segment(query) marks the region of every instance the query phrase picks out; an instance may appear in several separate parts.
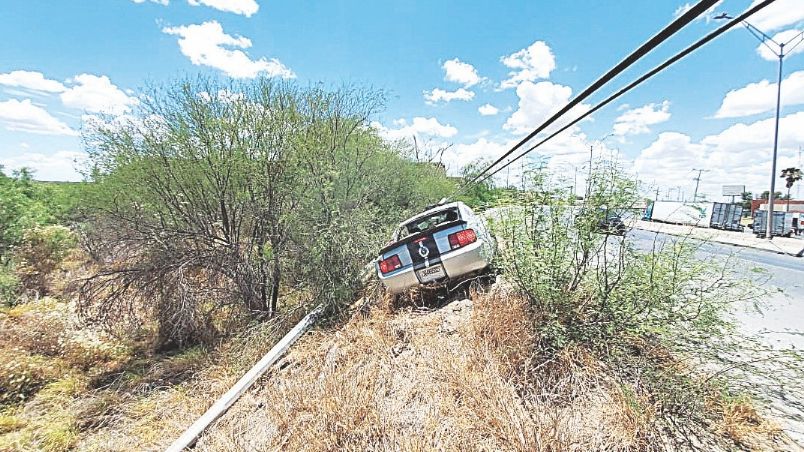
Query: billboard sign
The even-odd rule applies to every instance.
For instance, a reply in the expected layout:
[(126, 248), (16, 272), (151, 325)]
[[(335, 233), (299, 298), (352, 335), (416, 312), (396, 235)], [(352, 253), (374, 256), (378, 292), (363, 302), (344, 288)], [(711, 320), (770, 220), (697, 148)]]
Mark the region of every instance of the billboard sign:
[(722, 185), (722, 196), (741, 196), (745, 191), (745, 185)]

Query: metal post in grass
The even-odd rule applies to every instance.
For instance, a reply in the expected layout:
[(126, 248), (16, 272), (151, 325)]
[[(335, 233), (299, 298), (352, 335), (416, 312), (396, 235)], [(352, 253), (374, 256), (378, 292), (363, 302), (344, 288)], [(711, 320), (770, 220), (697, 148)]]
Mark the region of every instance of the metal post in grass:
[(189, 447), (193, 446), (199, 437), (206, 429), (210, 425), (227, 411), (239, 398), (246, 391), (305, 333), (318, 319), (323, 311), (323, 305), (319, 305), (307, 315), (270, 350), (264, 357), (239, 379), (237, 383), (218, 400), (175, 441), (168, 447), (167, 452), (180, 452)]

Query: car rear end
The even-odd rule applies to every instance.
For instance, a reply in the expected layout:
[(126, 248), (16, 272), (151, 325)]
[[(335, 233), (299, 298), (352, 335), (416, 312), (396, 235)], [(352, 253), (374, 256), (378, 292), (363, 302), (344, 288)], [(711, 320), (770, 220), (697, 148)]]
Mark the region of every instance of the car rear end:
[(445, 215), (444, 221), (406, 236), (382, 249), (376, 265), (378, 276), (390, 292), (399, 293), (417, 286), (436, 286), (488, 267), (492, 258), (493, 250), (489, 243), (491, 239), (484, 225), (468, 208), (459, 203), (453, 203), (440, 209), (428, 211), (402, 224), (400, 229), (404, 232), (412, 232), (404, 228), (421, 220), (425, 222), (433, 215)]

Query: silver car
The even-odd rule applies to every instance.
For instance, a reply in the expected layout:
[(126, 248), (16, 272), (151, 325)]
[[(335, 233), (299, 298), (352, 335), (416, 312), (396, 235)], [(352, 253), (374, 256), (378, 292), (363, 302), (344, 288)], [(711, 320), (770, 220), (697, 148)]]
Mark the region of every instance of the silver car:
[(435, 206), (401, 223), (392, 238), (391, 242), (382, 249), (375, 265), (379, 278), (390, 292), (396, 294), (417, 286), (443, 285), (482, 271), (488, 268), (496, 250), (496, 244), (484, 221), (462, 202), (453, 202)]

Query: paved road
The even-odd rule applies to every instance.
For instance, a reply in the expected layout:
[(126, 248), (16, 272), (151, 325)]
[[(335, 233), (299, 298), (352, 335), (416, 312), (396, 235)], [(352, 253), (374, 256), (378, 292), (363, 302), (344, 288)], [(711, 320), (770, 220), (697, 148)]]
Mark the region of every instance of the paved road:
[[(754, 310), (740, 310), (735, 314), (742, 325), (743, 332), (750, 334), (762, 334), (768, 344), (778, 347), (794, 346), (799, 349), (804, 349), (804, 259), (765, 251), (717, 243), (708, 242), (702, 244), (698, 255), (704, 259), (714, 258), (719, 260), (732, 259), (734, 269), (736, 276), (764, 284), (770, 292), (764, 299), (766, 306), (765, 313), (759, 313)], [(634, 229), (628, 233), (631, 241), (638, 249), (650, 250), (655, 240), (660, 241), (679, 240), (676, 236)]]

